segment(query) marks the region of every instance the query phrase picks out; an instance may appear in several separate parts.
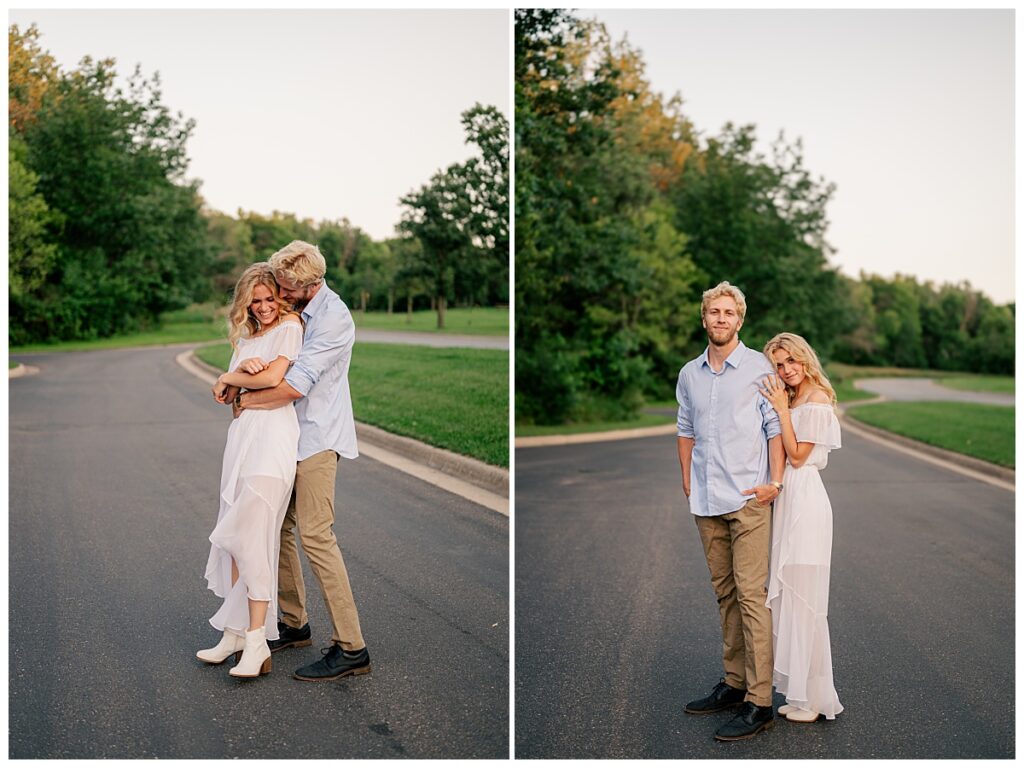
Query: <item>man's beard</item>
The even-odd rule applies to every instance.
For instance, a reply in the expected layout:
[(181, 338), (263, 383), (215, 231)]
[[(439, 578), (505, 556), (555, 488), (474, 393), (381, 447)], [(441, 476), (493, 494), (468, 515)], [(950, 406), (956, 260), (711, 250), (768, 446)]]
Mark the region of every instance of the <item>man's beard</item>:
[(707, 332), (709, 340), (713, 345), (720, 347), (728, 345), (736, 336), (738, 332), (738, 328), (725, 331), (716, 331), (708, 327)]
[(291, 300), (290, 304), (293, 311), (300, 312), (306, 308), (310, 300), (309, 296), (301, 295), (303, 296), (298, 296)]

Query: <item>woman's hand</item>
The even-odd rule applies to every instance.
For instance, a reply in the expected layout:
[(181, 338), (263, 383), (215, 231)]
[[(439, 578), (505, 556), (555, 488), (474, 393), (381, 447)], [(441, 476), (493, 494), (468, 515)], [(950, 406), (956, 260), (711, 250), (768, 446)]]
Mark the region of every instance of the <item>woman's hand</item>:
[(771, 404), (776, 411), (780, 414), (789, 410), (789, 395), (783, 383), (777, 376), (771, 375), (764, 380), (765, 385), (765, 389), (759, 389), (759, 391)]
[(269, 363), (265, 362), (260, 358), (249, 358), (240, 362), (235, 370), (253, 375), (258, 374), (269, 367)]
[(212, 390), (215, 401), (222, 404), (227, 402), (226, 397), (227, 390), (229, 386), (219, 377), (213, 386)]

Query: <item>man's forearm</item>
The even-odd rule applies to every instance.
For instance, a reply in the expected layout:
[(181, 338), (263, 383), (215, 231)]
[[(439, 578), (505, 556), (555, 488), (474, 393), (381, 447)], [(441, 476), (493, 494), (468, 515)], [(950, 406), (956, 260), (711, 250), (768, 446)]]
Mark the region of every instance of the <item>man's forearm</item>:
[(245, 392), (240, 399), (244, 409), (253, 410), (271, 410), (288, 405), (301, 398), (301, 394), (284, 380), (276, 387)]
[(694, 443), (694, 438), (678, 437), (677, 442), (677, 446), (682, 476), (684, 492), (689, 496), (691, 474), (692, 454)]
[(781, 435), (769, 439), (769, 459), (771, 482), (776, 483), (781, 483), (785, 468), (786, 454)]

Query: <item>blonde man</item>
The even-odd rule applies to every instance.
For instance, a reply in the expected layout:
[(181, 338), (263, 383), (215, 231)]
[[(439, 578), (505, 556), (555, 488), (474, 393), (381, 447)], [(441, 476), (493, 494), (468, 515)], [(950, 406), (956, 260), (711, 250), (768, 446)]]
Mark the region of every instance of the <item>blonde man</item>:
[[(325, 283), (326, 263), (317, 246), (295, 240), (269, 258), (283, 298), (299, 312), (306, 328), (301, 351), (280, 385), (274, 388), (242, 393), (235, 401), (235, 409), (272, 409), (295, 404), (300, 430), (295, 486), (282, 528), (279, 568), (280, 639), (270, 644), (272, 651), (312, 645), (305, 604), (305, 591), (295, 537), (296, 529), (324, 597), (333, 627), (331, 647), (316, 661), (295, 671), (294, 678), (306, 681), (323, 681), (372, 671), (344, 561), (333, 530), (335, 479), (339, 456), (351, 459), (358, 455), (348, 379), (355, 329), (348, 307)], [(263, 361), (254, 360), (245, 362), (257, 372)]]
[(725, 281), (704, 293), (700, 315), (710, 343), (704, 353), (681, 368), (677, 383), (678, 419), (677, 440), (683, 488), (698, 529), (720, 611), (725, 677), (707, 697), (686, 704), (687, 714), (707, 714), (740, 705), (740, 712), (714, 734), (717, 740), (728, 741), (750, 738), (774, 725), (772, 702), (772, 623), (766, 601), (770, 540), (771, 502), (779, 495), (785, 459), (778, 415), (758, 389), (766, 376), (774, 372), (763, 355), (746, 347), (737, 337), (746, 313), (745, 298), (739, 289)]

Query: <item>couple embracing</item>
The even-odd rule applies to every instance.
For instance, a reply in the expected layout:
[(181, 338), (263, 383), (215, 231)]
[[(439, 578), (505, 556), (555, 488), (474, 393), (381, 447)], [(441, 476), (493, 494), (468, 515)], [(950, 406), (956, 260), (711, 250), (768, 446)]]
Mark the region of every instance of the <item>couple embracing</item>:
[(348, 307), (325, 283), (326, 263), (317, 246), (295, 240), (263, 262), (247, 267), (236, 285), (229, 315), (229, 338), (234, 351), (227, 370), (212, 387), (215, 401), (232, 407), (234, 418), (229, 428), (222, 466), (219, 510), (205, 574), (209, 588), (224, 602), (209, 623), (223, 633), (218, 644), (195, 654), (203, 663), (220, 664), (233, 657), (236, 663), (228, 672), (236, 678), (254, 678), (271, 671), (271, 654), (286, 648), (311, 646), (304, 581), (296, 544), (296, 530), (324, 597), (333, 630), (330, 647), (324, 650), (321, 658), (294, 671), (295, 679), (317, 682), (372, 671), (345, 565), (333, 531), (335, 478), (339, 457), (358, 457), (348, 378), (355, 329)]
[(798, 335), (782, 332), (767, 342), (763, 354), (749, 349), (737, 337), (746, 312), (745, 296), (725, 281), (703, 294), (701, 313), (710, 344), (703, 354), (683, 367), (678, 377), (678, 448), (684, 492), (697, 525), (720, 611), (725, 676), (707, 697), (686, 704), (686, 713), (705, 714), (739, 706), (739, 712), (714, 733), (719, 741), (747, 739), (773, 726), (772, 685), (787, 698), (778, 713), (795, 722), (813, 722), (823, 715), (830, 720), (843, 710), (834, 687), (827, 620), (833, 513), (818, 471), (826, 467), (829, 451), (841, 447), (835, 393), (813, 349)]

